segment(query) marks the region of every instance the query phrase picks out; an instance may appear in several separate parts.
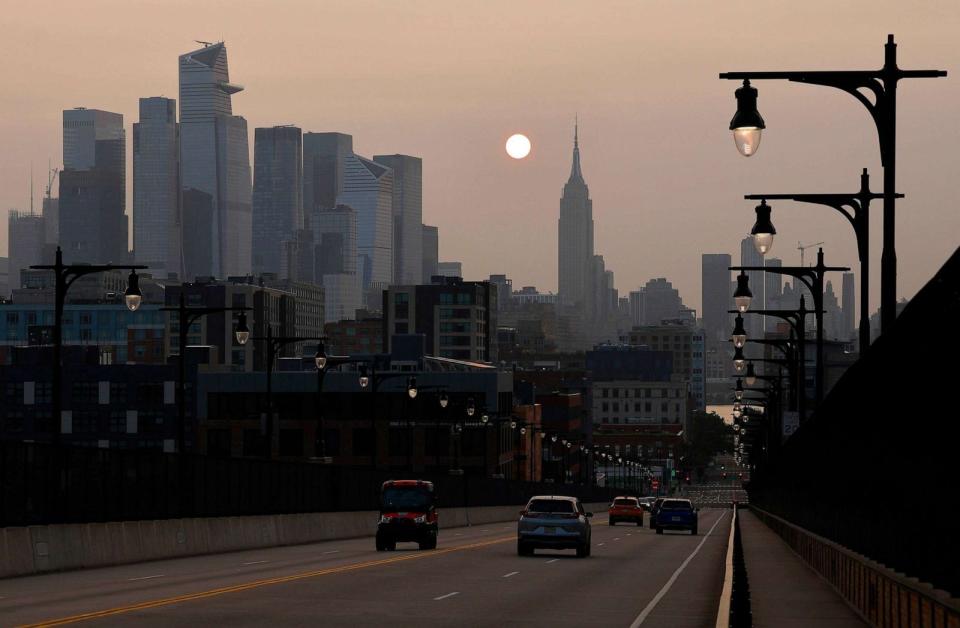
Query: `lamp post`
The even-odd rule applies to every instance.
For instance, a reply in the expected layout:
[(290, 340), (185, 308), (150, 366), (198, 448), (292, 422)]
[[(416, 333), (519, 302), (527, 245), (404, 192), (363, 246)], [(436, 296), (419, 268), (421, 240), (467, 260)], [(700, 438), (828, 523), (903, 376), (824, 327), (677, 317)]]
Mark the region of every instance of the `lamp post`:
[[(800, 306), (797, 310), (780, 310), (776, 309), (752, 310), (747, 313), (776, 317), (786, 321), (791, 325), (792, 333), (796, 333), (797, 343), (797, 366), (799, 401), (800, 405), (799, 409), (801, 420), (805, 419), (805, 384), (806, 378), (805, 353), (806, 335), (805, 337), (806, 315), (812, 313), (805, 308), (805, 300), (801, 295)], [(823, 375), (822, 364), (822, 341), (818, 341), (818, 362), (816, 376), (816, 403), (818, 408), (822, 400), (822, 384), (821, 379)]]
[[(267, 409), (267, 419), (264, 428), (266, 439), (266, 450), (265, 457), (272, 458), (273, 454), (275, 435), (277, 424), (274, 420), (272, 378), (273, 364), (279, 351), (285, 346), (305, 341), (325, 341), (326, 337), (273, 336), (272, 326), (267, 325), (267, 336), (254, 338), (266, 343), (267, 353), (266, 375)], [(324, 368), (327, 360), (323, 360)]]
[(232, 307), (187, 307), (183, 287), (181, 286), (177, 307), (162, 307), (160, 311), (176, 312), (178, 317), (178, 368), (177, 395), (178, 415), (177, 438), (177, 451), (181, 453), (185, 452), (186, 412), (186, 397), (185, 392), (187, 339), (190, 326), (202, 317), (209, 315), (233, 312), (240, 312), (234, 331), (235, 338), (242, 347), (249, 340), (250, 332), (247, 322), (246, 313), (250, 308), (244, 306)]
[[(850, 222), (855, 234), (860, 265), (860, 306), (859, 343), (861, 354), (870, 345), (869, 302), (869, 210), (871, 200), (883, 198), (883, 194), (871, 192), (869, 186), (869, 174), (865, 167), (861, 175), (861, 184), (859, 192), (848, 194), (750, 194), (743, 198), (750, 200), (761, 199), (764, 204), (766, 199), (777, 200), (786, 200), (828, 206), (839, 212)], [(894, 198), (903, 198), (904, 194), (893, 194)], [(767, 217), (769, 222), (769, 211)]]
[[(825, 277), (826, 272), (848, 271), (849, 267), (829, 267), (824, 264), (823, 249), (819, 248), (816, 267), (801, 267), (783, 266), (777, 267), (755, 266), (744, 266), (730, 267), (730, 270), (740, 270), (742, 276), (745, 271), (759, 271), (791, 276), (802, 283), (809, 291), (814, 301), (814, 312), (816, 320), (816, 401), (818, 409), (824, 395), (824, 381), (825, 369), (823, 351), (824, 347), (823, 328), (823, 301)], [(769, 315), (778, 316), (777, 310), (765, 310)], [(799, 330), (797, 334), (801, 341), (801, 354), (803, 347), (803, 341)], [(803, 309), (803, 299), (801, 295), (801, 309)], [(740, 312), (746, 311), (737, 306)]]
[[(895, 203), (898, 196), (895, 191), (896, 141), (896, 98), (898, 82), (903, 79), (944, 77), (948, 72), (937, 70), (902, 70), (897, 66), (895, 37), (890, 33), (885, 46), (884, 65), (878, 70), (855, 71), (733, 72), (720, 74), (719, 79), (744, 80), (744, 94), (737, 90), (738, 110), (730, 126), (734, 133), (749, 137), (757, 135), (751, 151), (740, 152), (748, 156), (755, 152), (763, 122), (756, 110), (757, 91), (750, 86), (750, 80), (776, 79), (832, 87), (847, 92), (867, 108), (877, 128), (881, 160), (884, 171), (883, 190), (883, 248), (881, 260), (881, 333), (889, 332), (896, 317)], [(873, 94), (872, 100), (865, 95), (866, 90)]]
[(63, 264), (62, 251), (58, 245), (55, 255), (55, 263), (51, 265), (31, 265), (31, 269), (54, 271), (55, 280), (55, 302), (52, 394), (52, 415), (53, 421), (52, 442), (59, 442), (62, 424), (62, 370), (63, 316), (67, 291), (75, 281), (84, 276), (97, 273), (129, 269), (130, 273), (124, 297), (127, 308), (133, 312), (139, 308), (142, 301), (142, 293), (139, 287), (139, 277), (136, 273), (136, 269), (147, 269), (146, 265), (123, 265)]
[(325, 350), (325, 346), (322, 341), (318, 345), (314, 360), (317, 373), (317, 435), (315, 439), (315, 456), (319, 457), (320, 461), (327, 463), (333, 461), (326, 454), (325, 431), (322, 403), (323, 386), (328, 360)]

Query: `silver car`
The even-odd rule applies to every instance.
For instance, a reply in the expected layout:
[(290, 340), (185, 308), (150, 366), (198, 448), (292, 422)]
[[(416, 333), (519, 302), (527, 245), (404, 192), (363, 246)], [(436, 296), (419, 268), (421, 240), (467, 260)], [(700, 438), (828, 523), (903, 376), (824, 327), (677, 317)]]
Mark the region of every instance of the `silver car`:
[(565, 496), (535, 496), (530, 499), (525, 509), (521, 511), (518, 526), (517, 553), (521, 556), (531, 556), (536, 548), (553, 549), (576, 549), (578, 558), (589, 556), (591, 551), (591, 528), (589, 520), (593, 514), (586, 511), (578, 498)]

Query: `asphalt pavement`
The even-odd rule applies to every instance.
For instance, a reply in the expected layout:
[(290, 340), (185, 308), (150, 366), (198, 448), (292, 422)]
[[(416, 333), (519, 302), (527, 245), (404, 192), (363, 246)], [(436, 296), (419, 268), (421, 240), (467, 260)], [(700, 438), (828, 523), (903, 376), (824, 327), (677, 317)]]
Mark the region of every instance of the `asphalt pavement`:
[(187, 558), (96, 569), (0, 580), (0, 622), (3, 626), (39, 624), (112, 626), (131, 623), (150, 626), (528, 626), (640, 626), (680, 628), (714, 626), (722, 585), (730, 516), (730, 509), (702, 509), (697, 537), (681, 531), (662, 534), (629, 524), (607, 525), (605, 513), (598, 513), (593, 520), (592, 556), (578, 560), (573, 551), (538, 550), (532, 558), (516, 555), (516, 522), (508, 522), (442, 530), (437, 551), (419, 551), (414, 544), (399, 544), (396, 552), (376, 552), (373, 537)]

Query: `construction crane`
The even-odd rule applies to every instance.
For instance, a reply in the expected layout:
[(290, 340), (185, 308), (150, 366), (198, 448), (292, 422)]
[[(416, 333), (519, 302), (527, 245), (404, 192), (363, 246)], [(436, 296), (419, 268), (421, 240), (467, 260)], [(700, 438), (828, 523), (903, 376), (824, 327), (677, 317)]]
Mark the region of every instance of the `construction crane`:
[(824, 244), (824, 242), (820, 242), (804, 245), (798, 241), (798, 247), (797, 247), (800, 252), (800, 259), (801, 257), (800, 266), (804, 266), (804, 253), (806, 249), (815, 247)]
[[(52, 195), (52, 186), (59, 172), (59, 168), (50, 168), (48, 176), (48, 184), (46, 188), (45, 194), (47, 199), (50, 199)], [(49, 163), (48, 166), (49, 169)]]

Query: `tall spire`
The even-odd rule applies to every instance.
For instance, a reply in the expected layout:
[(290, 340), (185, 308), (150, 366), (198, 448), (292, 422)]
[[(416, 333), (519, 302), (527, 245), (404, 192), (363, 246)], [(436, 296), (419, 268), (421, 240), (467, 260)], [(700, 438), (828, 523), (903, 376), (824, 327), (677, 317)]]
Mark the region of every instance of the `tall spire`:
[(574, 141), (573, 158), (570, 177), (570, 181), (576, 181), (583, 182), (583, 177), (580, 164), (580, 156), (578, 140), (578, 119), (575, 115), (575, 130)]

